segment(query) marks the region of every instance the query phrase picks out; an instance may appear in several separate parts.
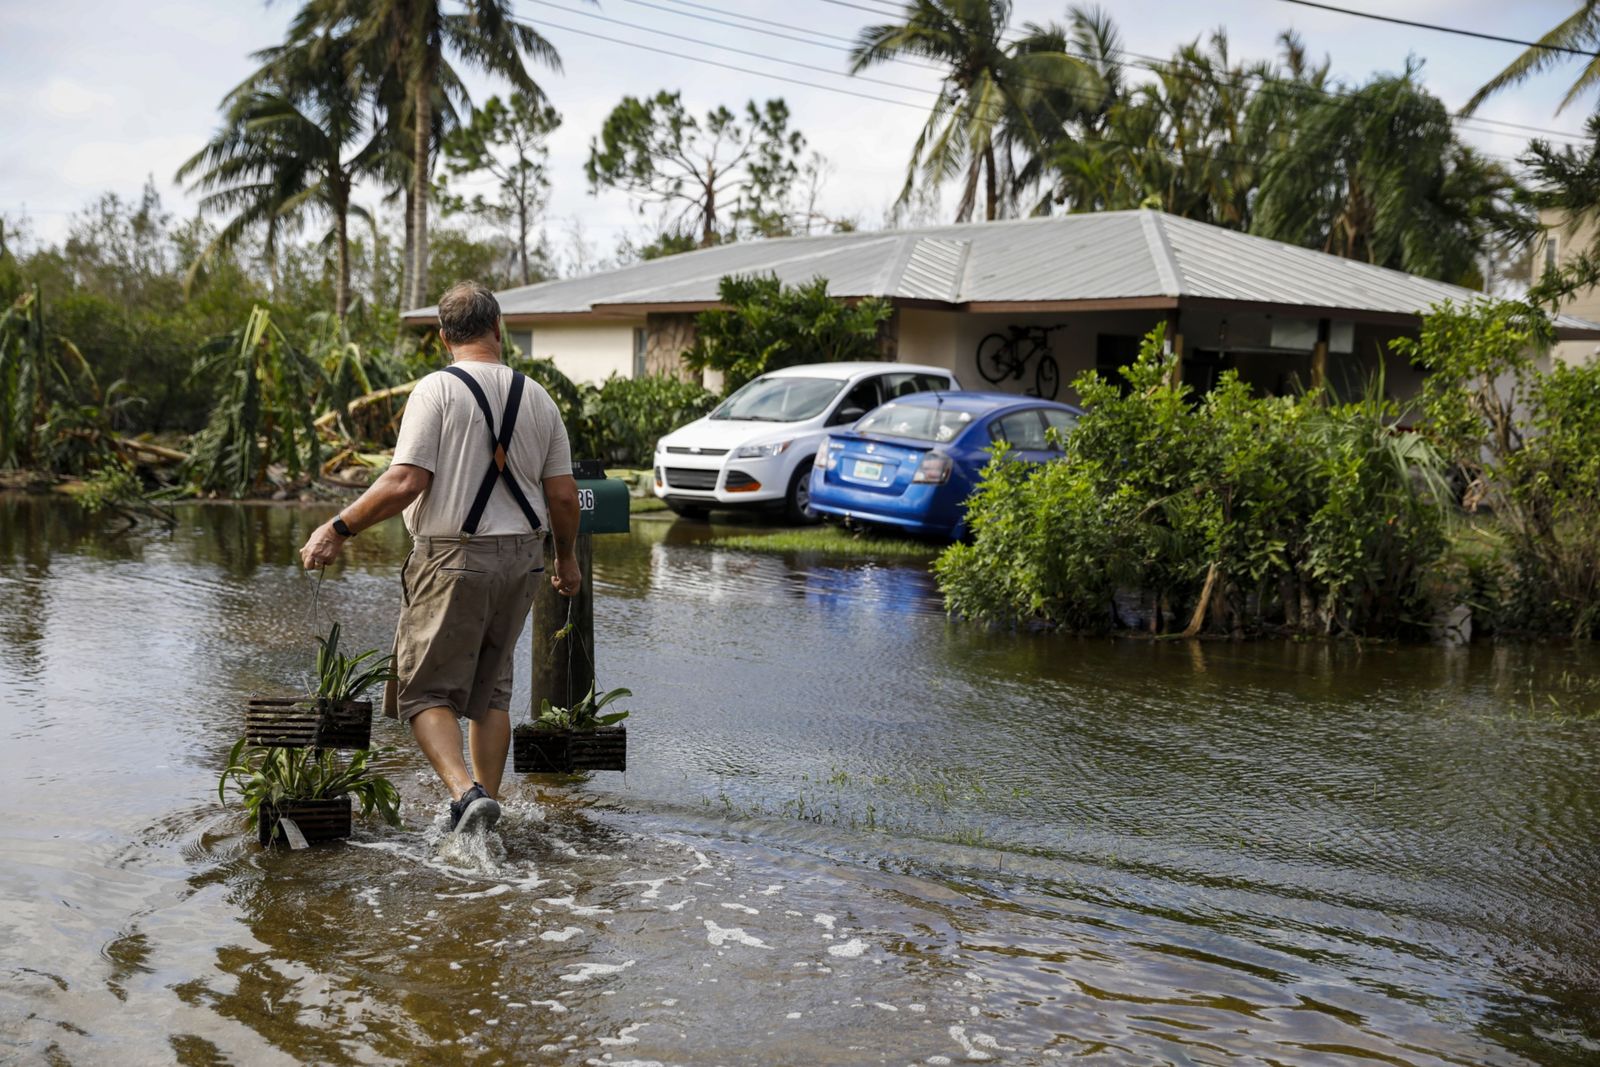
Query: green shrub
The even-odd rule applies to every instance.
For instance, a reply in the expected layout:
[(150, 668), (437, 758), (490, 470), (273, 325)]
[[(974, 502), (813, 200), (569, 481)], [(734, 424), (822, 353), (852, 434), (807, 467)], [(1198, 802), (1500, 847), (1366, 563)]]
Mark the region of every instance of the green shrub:
[(769, 370), (801, 364), (882, 358), (878, 331), (893, 311), (886, 302), (875, 298), (846, 303), (828, 295), (826, 279), (817, 278), (801, 286), (783, 286), (775, 275), (763, 276), (724, 276), (719, 285), (719, 301), (725, 306), (697, 315), (695, 344), (683, 355), (686, 365), (695, 371), (712, 370), (723, 373), (725, 389), (730, 392)]
[(1297, 398), (1256, 397), (1230, 373), (1199, 403), (1173, 379), (1159, 329), (1148, 337), (1136, 361), (1122, 371), (1126, 390), (1091, 372), (1075, 381), (1085, 412), (1060, 461), (1036, 467), (1015, 462), (1002, 449), (988, 465), (966, 513), (972, 543), (951, 547), (935, 565), (950, 610), (975, 618), (1008, 623), (1040, 622), (1086, 632), (1115, 626), (1113, 598), (1120, 590), (1144, 594), (1154, 630), (1207, 628), (1231, 633), (1276, 626), (1295, 632), (1393, 634), (1427, 620), (1426, 570), (1443, 552), (1440, 459), (1425, 439), (1392, 430), (1398, 411), (1373, 396), (1356, 403), (1329, 406), (1320, 391)]
[(652, 463), (656, 444), (661, 436), (707, 413), (716, 404), (716, 396), (699, 385), (667, 375), (628, 378), (613, 375), (598, 389), (587, 389), (579, 422), (580, 435), (588, 450), (574, 456), (599, 459), (611, 466), (648, 466)]
[(1550, 322), (1541, 311), (1522, 303), (1482, 301), (1466, 307), (1440, 306), (1427, 317), (1419, 338), (1394, 341), (1394, 349), (1430, 371), (1423, 390), (1423, 409), (1429, 433), (1459, 472), (1465, 507), (1482, 515), (1477, 523), (1500, 548), (1500, 567), (1478, 561), (1477, 574), (1499, 576), (1496, 582), (1479, 582), (1484, 613), (1506, 630), (1600, 636), (1600, 361), (1539, 372), (1533, 358), (1555, 338)]

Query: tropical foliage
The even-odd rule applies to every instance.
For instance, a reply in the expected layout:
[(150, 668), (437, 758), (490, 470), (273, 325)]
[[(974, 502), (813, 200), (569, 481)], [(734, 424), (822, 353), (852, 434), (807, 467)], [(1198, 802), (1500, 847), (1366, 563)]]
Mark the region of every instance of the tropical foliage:
[(317, 670), (318, 686), (315, 696), (320, 700), (341, 703), (358, 700), (373, 684), (395, 680), (392, 655), (379, 656), (377, 649), (365, 650), (353, 656), (346, 656), (339, 651), (340, 625), (335, 621), (327, 637), (318, 637)]
[[(1089, 372), (1074, 383), (1086, 414), (1066, 440), (1064, 460), (1039, 467), (1016, 462), (1002, 448), (987, 467), (966, 515), (972, 543), (952, 546), (935, 566), (950, 609), (970, 617), (1012, 624), (1042, 622), (1081, 631), (1111, 630), (1136, 613), (1153, 632), (1288, 632), (1314, 634), (1394, 635), (1419, 627), (1428, 619), (1427, 573), (1445, 549), (1443, 462), (1427, 439), (1393, 429), (1398, 410), (1374, 396), (1337, 405), (1318, 391), (1298, 397), (1256, 397), (1230, 373), (1202, 399), (1174, 381), (1159, 329), (1148, 337), (1136, 361), (1121, 371), (1126, 387)], [(1141, 604), (1119, 610), (1118, 594), (1134, 595)]]
[(1421, 406), (1429, 432), (1460, 473), (1464, 502), (1491, 545), (1500, 550), (1495, 575), (1480, 592), (1485, 615), (1501, 629), (1563, 632), (1582, 637), (1600, 636), (1600, 432), (1600, 360), (1579, 367), (1560, 363), (1545, 373), (1536, 369), (1533, 357), (1554, 340), (1548, 318), (1527, 304), (1503, 302), (1435, 309), (1417, 340), (1397, 340), (1396, 351), (1427, 369)]
[(370, 767), (371, 751), (356, 751), (346, 762), (334, 750), (254, 746), (241, 737), (232, 748), (218, 783), (218, 803), (227, 804), (227, 787), (232, 784), (245, 808), (248, 826), (255, 827), (263, 814), (289, 801), (337, 799), (348, 794), (360, 802), (360, 814), (364, 817), (377, 813), (389, 826), (400, 826), (400, 796), (393, 783)]
[(774, 276), (725, 276), (718, 285), (721, 308), (699, 314), (694, 344), (684, 355), (685, 364), (693, 371), (712, 370), (724, 375), (724, 388), (729, 392), (768, 370), (806, 363), (882, 358), (879, 330), (892, 311), (883, 300), (867, 299), (848, 304), (828, 296), (826, 279), (819, 278), (798, 286), (785, 286)]
[(602, 727), (614, 725), (629, 717), (630, 711), (602, 713), (603, 709), (616, 700), (633, 696), (631, 689), (617, 688), (597, 696), (595, 684), (591, 684), (590, 690), (581, 700), (569, 708), (554, 707), (548, 699), (543, 700), (538, 714), (533, 720), (533, 728), (537, 730), (589, 731)]

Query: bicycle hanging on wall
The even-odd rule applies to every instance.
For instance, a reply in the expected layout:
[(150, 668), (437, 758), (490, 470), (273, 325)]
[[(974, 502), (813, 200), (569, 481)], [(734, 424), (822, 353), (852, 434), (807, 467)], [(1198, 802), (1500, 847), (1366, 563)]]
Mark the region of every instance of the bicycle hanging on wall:
[(1037, 355), (1038, 361), (1034, 369), (1034, 384), (1025, 393), (1047, 399), (1055, 399), (1059, 389), (1060, 367), (1050, 351), (1049, 334), (1066, 326), (1039, 327), (1027, 326), (1007, 327), (1009, 334), (993, 333), (985, 336), (978, 345), (976, 359), (979, 372), (988, 382), (998, 384), (1008, 379), (1021, 380), (1030, 361)]

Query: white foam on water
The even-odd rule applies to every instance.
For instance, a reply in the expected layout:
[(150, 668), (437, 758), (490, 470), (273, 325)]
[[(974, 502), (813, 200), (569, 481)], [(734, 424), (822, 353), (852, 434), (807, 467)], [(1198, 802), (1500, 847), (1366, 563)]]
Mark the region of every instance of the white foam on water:
[(721, 902), (720, 906), (725, 909), (734, 910), (750, 915), (759, 915), (760, 913), (758, 909), (734, 902)]
[(711, 868), (712, 864), (703, 853), (697, 850), (690, 849), (697, 862), (695, 866), (691, 868), (689, 873)]
[(660, 1001), (661, 1005), (667, 1007), (674, 1007), (678, 1002), (677, 998), (665, 998)]
[(595, 977), (618, 973), (633, 966), (636, 961), (629, 960), (619, 964), (607, 964), (591, 962), (587, 962), (575, 965), (579, 969), (574, 973), (559, 976), (561, 981), (572, 982), (583, 982)]
[(979, 1062), (991, 1060), (996, 1057), (981, 1049), (986, 1048), (998, 1051), (1014, 1051), (1014, 1049), (999, 1045), (994, 1038), (986, 1034), (976, 1033), (969, 1039), (964, 1026), (952, 1024), (948, 1031), (952, 1039), (962, 1046), (966, 1058), (970, 1061)]
[[(499, 883), (483, 890), (452, 894), (444, 893), (435, 893), (435, 898), (441, 900), (468, 900), (488, 898), (498, 896), (511, 891), (514, 886), (504, 883)], [(535, 884), (539, 884), (536, 879)]]
[(613, 910), (596, 906), (579, 905), (576, 901), (574, 895), (561, 898), (543, 898), (541, 902), (555, 906), (564, 907), (572, 914), (580, 917), (589, 916), (614, 914)]
[(935, 1055), (927, 1058), (925, 1062), (933, 1067), (949, 1067), (953, 1061), (948, 1057), (940, 1055)]
[(749, 947), (766, 949), (771, 948), (760, 939), (748, 934), (741, 928), (722, 928), (711, 920), (703, 920), (707, 933), (707, 940), (714, 947), (720, 947), (727, 942), (731, 942)]
[(926, 1006), (920, 1003), (914, 1003), (907, 1005), (907, 1010), (910, 1012), (920, 1014), (926, 1012)]
[(451, 961), (448, 968), (454, 971), (458, 971), (462, 969), (462, 964), (456, 961)]
[(842, 958), (857, 958), (863, 955), (867, 950), (868, 946), (866, 942), (859, 938), (853, 938), (844, 944), (830, 945), (827, 950), (830, 955)]
[(624, 1046), (638, 1043), (638, 1039), (631, 1035), (636, 1031), (648, 1025), (648, 1021), (628, 1025), (620, 1029), (616, 1037), (601, 1037), (597, 1039), (598, 1044), (605, 1046)]
[(813, 923), (823, 926), (827, 930), (831, 931), (835, 928), (836, 917), (828, 914), (818, 914), (812, 918)]
[(899, 1008), (894, 1005), (882, 1002), (875, 1002), (874, 1006), (882, 1010), (890, 1012), (898, 1012)]
[(556, 1000), (535, 1000), (528, 1002), (528, 1007), (546, 1007), (553, 1013), (566, 1013), (569, 1009), (563, 1004)]
[(760, 891), (760, 895), (765, 896), (773, 896), (781, 892), (785, 888), (781, 885), (773, 884)]
[(676, 903), (671, 905), (667, 905), (664, 909), (670, 912), (676, 912), (681, 910), (697, 898), (691, 895)]
[(659, 898), (661, 889), (671, 878), (662, 878), (660, 879), (627, 881), (616, 883), (622, 887), (629, 887), (642, 885), (650, 887), (640, 895), (642, 900), (654, 900)]
[(611, 1054), (607, 1054), (600, 1059), (590, 1058), (584, 1062), (591, 1067), (667, 1067), (662, 1061), (650, 1060), (617, 1060), (609, 1058)]
[(541, 940), (553, 942), (564, 942), (584, 932), (580, 927), (569, 926), (557, 931), (544, 931), (539, 935)]

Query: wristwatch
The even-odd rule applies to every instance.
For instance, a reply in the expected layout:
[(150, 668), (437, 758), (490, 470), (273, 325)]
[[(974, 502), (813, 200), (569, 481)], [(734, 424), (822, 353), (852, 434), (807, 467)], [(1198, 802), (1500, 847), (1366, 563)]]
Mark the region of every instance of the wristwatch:
[(333, 518), (331, 525), (335, 532), (346, 539), (355, 537), (355, 533), (342, 518), (342, 512)]

